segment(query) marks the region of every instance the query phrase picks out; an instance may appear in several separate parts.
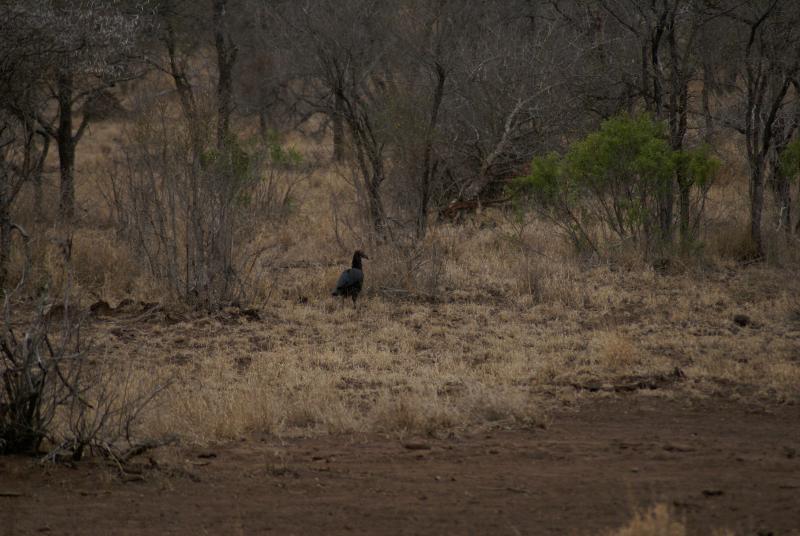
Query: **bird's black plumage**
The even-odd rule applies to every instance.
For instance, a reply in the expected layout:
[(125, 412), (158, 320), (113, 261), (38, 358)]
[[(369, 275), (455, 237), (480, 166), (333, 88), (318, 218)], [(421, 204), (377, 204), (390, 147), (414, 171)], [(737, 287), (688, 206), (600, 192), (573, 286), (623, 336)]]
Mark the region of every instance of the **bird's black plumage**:
[(336, 287), (332, 293), (333, 296), (351, 297), (355, 306), (358, 295), (362, 288), (364, 277), (363, 269), (361, 260), (370, 258), (360, 250), (355, 250), (352, 261), (352, 267), (342, 272), (337, 282)]

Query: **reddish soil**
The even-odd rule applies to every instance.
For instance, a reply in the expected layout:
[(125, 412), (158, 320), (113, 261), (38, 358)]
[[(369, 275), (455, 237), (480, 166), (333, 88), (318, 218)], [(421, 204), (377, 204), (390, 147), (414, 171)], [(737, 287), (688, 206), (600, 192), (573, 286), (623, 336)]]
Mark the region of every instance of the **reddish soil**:
[(754, 408), (717, 400), (698, 403), (667, 401), (636, 395), (615, 399), (593, 399), (576, 412), (556, 415), (548, 429), (499, 431), (469, 437), (401, 441), (372, 437), (330, 437), (284, 440), (254, 437), (206, 450), (166, 449), (142, 458), (141, 473), (121, 477), (101, 462), (83, 462), (74, 467), (39, 468), (30, 458), (0, 458), (0, 535), (35, 534), (476, 534), (587, 534), (624, 525), (636, 509), (660, 502), (670, 504), (677, 519), (685, 520), (690, 534), (708, 534), (712, 528), (728, 528), (742, 534), (800, 534), (800, 409), (796, 406)]

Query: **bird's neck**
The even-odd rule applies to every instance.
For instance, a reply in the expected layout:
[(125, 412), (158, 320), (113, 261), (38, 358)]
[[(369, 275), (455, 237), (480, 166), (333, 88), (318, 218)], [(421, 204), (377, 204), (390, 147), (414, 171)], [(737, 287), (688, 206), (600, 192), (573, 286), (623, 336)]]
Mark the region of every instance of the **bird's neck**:
[(355, 268), (360, 270), (362, 269), (362, 265), (361, 258), (359, 255), (354, 255), (352, 261), (352, 268)]

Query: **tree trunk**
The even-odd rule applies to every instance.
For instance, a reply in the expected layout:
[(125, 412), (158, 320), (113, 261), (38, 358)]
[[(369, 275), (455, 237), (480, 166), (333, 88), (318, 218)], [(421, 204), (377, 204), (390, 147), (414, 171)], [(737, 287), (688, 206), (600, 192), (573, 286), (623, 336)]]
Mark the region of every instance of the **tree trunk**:
[[(795, 234), (800, 234), (800, 219), (799, 217), (794, 230)], [(797, 211), (800, 212), (800, 209)]]
[(758, 258), (763, 257), (764, 253), (762, 230), (762, 219), (764, 196), (763, 164), (760, 160), (754, 163), (751, 169), (750, 180), (750, 231), (751, 237), (755, 250), (755, 254)]
[(427, 232), (427, 225), (429, 205), (430, 195), (430, 190), (431, 170), (424, 170), (420, 186), (419, 197), (420, 195), (417, 217), (416, 235), (418, 240), (424, 238)]
[(711, 112), (710, 95), (714, 82), (712, 68), (708, 63), (704, 63), (703, 70), (702, 104), (704, 120), (704, 138), (706, 143), (710, 143), (712, 134), (714, 127), (713, 117)]
[(344, 108), (346, 112), (343, 117), (347, 122), (355, 154), (355, 158), (363, 183), (363, 192), (366, 200), (368, 215), (374, 231), (380, 241), (385, 237), (385, 214), (380, 194), (380, 187), (385, 179), (383, 145), (375, 138), (373, 130), (367, 117), (358, 115), (350, 103), (343, 99)]
[[(676, 168), (675, 181), (670, 181), (668, 191), (665, 196), (664, 202), (669, 204), (669, 210), (665, 212), (661, 225), (662, 240), (666, 243), (672, 243), (673, 226), (672, 222), (673, 200), (673, 184), (677, 184), (678, 194), (680, 240), (685, 247), (691, 240), (691, 192), (693, 184), (691, 177), (687, 176), (687, 169), (682, 164)], [(683, 151), (683, 145), (687, 127), (688, 105), (688, 78), (681, 76), (682, 84), (677, 83), (674, 92), (679, 94), (673, 98), (670, 123), (671, 133), (671, 148), (675, 151)]]
[[(672, 123), (676, 120), (676, 115), (679, 111), (675, 108), (677, 101), (677, 96), (673, 87), (671, 102), (666, 103), (666, 98), (664, 84), (664, 67), (661, 63), (660, 50), (667, 26), (667, 11), (658, 15), (658, 16), (650, 38), (650, 67), (652, 71), (652, 106), (655, 116), (659, 120), (669, 119), (671, 130), (675, 128)], [(669, 244), (672, 240), (674, 199), (674, 188), (673, 181), (668, 181), (660, 192), (658, 213), (660, 240), (662, 244)], [(671, 47), (673, 65), (671, 65), (672, 73), (678, 83), (674, 54), (675, 46)], [(670, 104), (669, 109), (665, 110), (665, 104)], [(675, 144), (673, 138), (673, 150)]]
[(431, 184), (436, 168), (436, 163), (432, 162), (434, 135), (438, 121), (439, 112), (443, 98), (446, 79), (446, 72), (442, 66), (438, 64), (436, 65), (437, 83), (434, 93), (430, 117), (426, 134), (419, 192), (420, 197), (417, 218), (417, 239), (423, 239), (427, 230), (428, 210), (431, 192)]
[(684, 179), (679, 179), (679, 193), (680, 227), (680, 238), (682, 245), (686, 246), (690, 243), (692, 238), (691, 228), (691, 184)]
[(259, 111), (259, 131), (262, 143), (265, 145), (267, 145), (269, 141), (269, 124), (268, 113), (265, 106), (262, 106)]
[(668, 244), (672, 241), (673, 227), (674, 193), (674, 186), (671, 180), (665, 184), (660, 197), (659, 208), (659, 221), (660, 237), (662, 244)]
[[(225, 168), (217, 203), (216, 218), (210, 229), (208, 260), (204, 267), (206, 274), (204, 278), (206, 286), (205, 292), (206, 308), (218, 308), (229, 295), (229, 285), (233, 271), (231, 255), (232, 247), (232, 239), (229, 209), (236, 186), (232, 164)], [(236, 61), (237, 49), (226, 29), (226, 16), (227, 0), (213, 0), (213, 23), (218, 72), (217, 91), (217, 148), (225, 153), (227, 158), (231, 159), (231, 145), (230, 121), (233, 109), (233, 69)]]
[(779, 228), (789, 235), (792, 231), (791, 226), (792, 222), (791, 211), (791, 184), (788, 177), (782, 171), (778, 160), (779, 158), (776, 153), (775, 162), (771, 162), (771, 169), (770, 184), (779, 212), (777, 224)]
[(41, 172), (35, 174), (33, 178), (34, 196), (34, 216), (36, 223), (42, 223), (45, 219), (43, 201), (44, 196), (43, 187), (43, 177)]
[(197, 105), (193, 89), (178, 57), (177, 44), (177, 39), (170, 17), (163, 18), (166, 29), (164, 41), (169, 59), (170, 71), (179, 99), (182, 112), (187, 124), (192, 146), (193, 158), (199, 168), (199, 161), (204, 150), (203, 133), (204, 128), (200, 124)]
[(41, 156), (34, 172), (33, 180), (34, 192), (34, 204), (35, 222), (40, 223), (45, 220), (44, 207), (43, 176), (43, 170), (45, 161), (49, 152), (50, 142), (50, 137), (46, 134), (42, 134), (43, 146)]
[(340, 92), (336, 91), (334, 94), (334, 112), (331, 116), (333, 133), (333, 158), (336, 163), (342, 162), (344, 157), (344, 124), (343, 120), (344, 106), (342, 97)]
[(214, 0), (213, 9), (213, 20), (215, 45), (217, 56), (218, 77), (217, 92), (218, 119), (217, 124), (217, 145), (220, 150), (227, 144), (230, 136), (230, 120), (233, 108), (233, 69), (237, 54), (237, 49), (225, 32), (225, 21), (227, 0)]
[(69, 70), (65, 69), (60, 71), (57, 79), (59, 112), (58, 127), (56, 134), (60, 165), (60, 183), (59, 214), (62, 220), (70, 221), (74, 218), (75, 192), (74, 177), (76, 140), (73, 136), (73, 118), (72, 113), (73, 79), (72, 74)]
[(385, 232), (384, 211), (379, 190), (380, 184), (383, 180), (381, 177), (373, 176), (367, 186), (368, 201), (371, 223), (377, 237), (380, 239), (384, 238)]
[(8, 266), (11, 250), (11, 233), (9, 180), (10, 178), (5, 170), (0, 169), (1, 176), (0, 177), (0, 289), (5, 290), (8, 286)]

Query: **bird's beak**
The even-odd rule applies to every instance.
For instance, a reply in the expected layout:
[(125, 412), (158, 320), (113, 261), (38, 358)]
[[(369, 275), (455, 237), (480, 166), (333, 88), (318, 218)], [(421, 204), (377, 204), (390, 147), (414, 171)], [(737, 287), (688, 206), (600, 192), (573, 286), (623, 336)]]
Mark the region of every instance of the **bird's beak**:
[(365, 254), (362, 253), (361, 256), (361, 258), (369, 260), (369, 257)]

